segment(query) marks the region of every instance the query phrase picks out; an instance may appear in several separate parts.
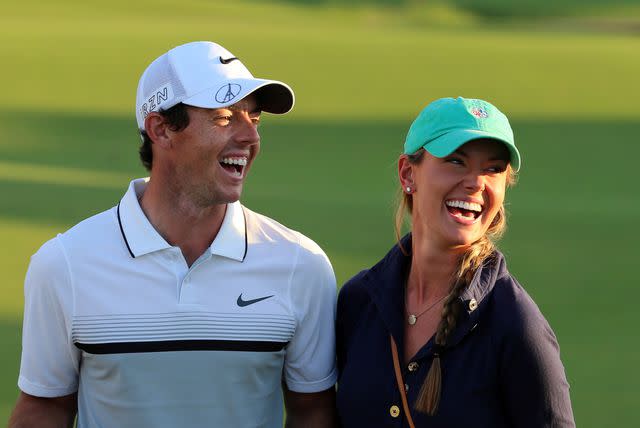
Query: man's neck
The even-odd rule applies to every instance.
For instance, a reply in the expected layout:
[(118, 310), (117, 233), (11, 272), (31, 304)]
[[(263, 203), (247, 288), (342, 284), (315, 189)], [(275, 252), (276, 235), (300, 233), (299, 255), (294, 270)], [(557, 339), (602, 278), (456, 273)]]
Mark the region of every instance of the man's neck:
[(170, 245), (180, 247), (188, 266), (192, 265), (210, 246), (220, 230), (226, 211), (226, 204), (217, 205), (206, 207), (200, 207), (193, 203), (185, 194), (163, 191), (160, 183), (150, 180), (140, 200), (140, 205), (148, 220), (156, 230)]

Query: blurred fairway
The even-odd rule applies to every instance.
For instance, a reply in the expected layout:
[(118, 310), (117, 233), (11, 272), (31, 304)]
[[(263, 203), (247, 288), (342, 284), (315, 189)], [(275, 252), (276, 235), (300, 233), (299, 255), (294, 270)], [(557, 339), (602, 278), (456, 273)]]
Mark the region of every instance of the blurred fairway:
[[(296, 89), (297, 105), (290, 115), (262, 119), (262, 153), (251, 171), (243, 203), (307, 234), (323, 246), (334, 264), (339, 283), (378, 260), (393, 242), (391, 215), (395, 187), (395, 162), (410, 122), (422, 106), (437, 97), (462, 95), (490, 99), (510, 116), (524, 161), (518, 184), (509, 194), (510, 228), (502, 244), (511, 269), (535, 299), (557, 332), (570, 384), (578, 427), (634, 427), (638, 405), (640, 345), (636, 345), (633, 303), (640, 301), (637, 275), (640, 204), (637, 182), (640, 120), (640, 35), (630, 26), (614, 32), (605, 31), (591, 18), (564, 28), (554, 21), (488, 23), (481, 17), (443, 2), (420, 8), (413, 4), (396, 8), (365, 5), (349, 8), (234, 2), (221, 5), (202, 0), (139, 2), (24, 2), (4, 7), (0, 20), (1, 79), (0, 120), (0, 261), (6, 280), (0, 307), (0, 422), (7, 419), (17, 393), (23, 278), (30, 255), (46, 240), (89, 215), (113, 206), (124, 192), (130, 178), (145, 175), (137, 157), (138, 142), (133, 111), (137, 79), (147, 63), (172, 46), (192, 40), (215, 40), (226, 46), (258, 76), (281, 79)], [(632, 2), (622, 1), (620, 5), (638, 12)]]

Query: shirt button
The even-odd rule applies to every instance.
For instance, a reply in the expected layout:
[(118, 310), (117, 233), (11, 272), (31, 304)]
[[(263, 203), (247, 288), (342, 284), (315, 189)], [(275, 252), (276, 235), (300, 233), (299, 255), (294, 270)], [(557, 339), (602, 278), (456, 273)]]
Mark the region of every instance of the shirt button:
[(472, 298), (469, 302), (468, 307), (470, 311), (474, 311), (477, 307), (478, 305), (476, 300)]
[(398, 406), (396, 405), (392, 405), (389, 410), (390, 415), (394, 418), (397, 418), (400, 414), (400, 410)]
[(410, 362), (408, 365), (408, 369), (410, 372), (414, 372), (419, 369), (419, 364), (416, 362)]

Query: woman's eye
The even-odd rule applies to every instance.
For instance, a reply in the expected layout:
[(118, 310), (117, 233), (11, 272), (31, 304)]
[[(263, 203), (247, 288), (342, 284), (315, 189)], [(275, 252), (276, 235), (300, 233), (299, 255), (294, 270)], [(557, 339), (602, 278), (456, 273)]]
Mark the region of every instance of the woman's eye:
[(445, 161), (456, 165), (463, 165), (463, 161), (461, 159), (457, 158), (449, 158)]
[(487, 171), (493, 173), (501, 173), (505, 171), (506, 169), (506, 165), (497, 165), (488, 168)]

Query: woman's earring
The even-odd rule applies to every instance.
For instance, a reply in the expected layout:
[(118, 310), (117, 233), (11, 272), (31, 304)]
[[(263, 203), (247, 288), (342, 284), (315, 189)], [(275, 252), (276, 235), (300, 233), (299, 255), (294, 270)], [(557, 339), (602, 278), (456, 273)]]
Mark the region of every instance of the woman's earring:
[(408, 186), (406, 188), (406, 193), (410, 194), (412, 189), (410, 188), (412, 187)]

